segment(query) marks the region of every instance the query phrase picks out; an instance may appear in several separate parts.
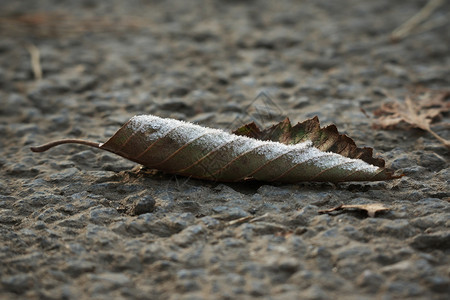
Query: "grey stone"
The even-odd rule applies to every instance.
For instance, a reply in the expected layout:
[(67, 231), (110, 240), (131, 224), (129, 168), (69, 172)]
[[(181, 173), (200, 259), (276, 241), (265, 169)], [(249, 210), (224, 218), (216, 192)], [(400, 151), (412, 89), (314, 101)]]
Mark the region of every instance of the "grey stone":
[(374, 272), (370, 270), (364, 270), (361, 274), (356, 280), (357, 285), (361, 286), (369, 292), (372, 293), (376, 293), (380, 288), (384, 281), (384, 279), (381, 275)]
[(51, 182), (70, 181), (76, 180), (76, 179), (80, 177), (76, 175), (80, 174), (80, 172), (77, 168), (72, 167), (64, 170), (63, 171), (54, 173), (49, 176), (49, 178)]
[(314, 299), (318, 300), (323, 299), (329, 299), (331, 295), (327, 294), (321, 287), (316, 285), (313, 285), (307, 289), (300, 294), (299, 296), (303, 299)]
[(421, 234), (414, 237), (410, 243), (412, 247), (422, 250), (428, 250), (430, 251), (434, 249), (448, 250), (450, 247), (450, 232), (437, 232), (430, 234)]
[(165, 101), (158, 105), (159, 109), (163, 110), (180, 112), (188, 116), (192, 116), (194, 112), (194, 108), (188, 103), (185, 101), (181, 99), (170, 99)]
[(370, 256), (373, 252), (371, 248), (367, 246), (363, 245), (355, 245), (351, 244), (348, 246), (340, 248), (336, 254), (337, 254), (337, 259), (341, 259), (350, 258), (358, 256), (366, 257)]
[(295, 78), (285, 78), (279, 82), (279, 86), (283, 88), (292, 88), (296, 86), (298, 82)]
[(91, 262), (85, 260), (81, 260), (80, 259), (72, 261), (70, 260), (66, 262), (66, 265), (64, 271), (70, 275), (70, 276), (75, 278), (80, 276), (85, 273), (89, 273), (95, 270), (95, 264)]
[(392, 162), (391, 167), (396, 170), (409, 167), (416, 165), (416, 161), (414, 159), (407, 155), (403, 154), (404, 155), (399, 156)]
[(190, 88), (186, 86), (175, 86), (177, 87), (173, 87), (169, 92), (169, 96), (172, 97), (181, 97), (185, 96), (190, 92)]
[(252, 232), (256, 235), (263, 235), (280, 233), (287, 232), (288, 228), (285, 226), (276, 223), (268, 222), (256, 222), (258, 223), (253, 223), (251, 228)]
[(337, 61), (333, 59), (322, 58), (312, 59), (305, 59), (307, 58), (303, 59), (301, 65), (303, 68), (308, 70), (313, 69), (325, 70), (330, 69), (336, 65)]
[[(5, 115), (9, 115), (20, 114), (21, 112), (22, 111), (15, 109), (18, 107), (24, 107), (28, 106), (28, 102), (22, 95), (13, 93), (9, 95), (9, 97), (5, 100), (7, 101), (2, 101), (2, 105), (0, 109), (0, 114)], [(0, 79), (1, 77), (1, 71), (0, 73)]]
[(398, 297), (416, 297), (423, 293), (423, 288), (416, 284), (410, 282), (400, 281), (393, 281), (388, 283), (386, 288), (388, 292), (393, 294), (397, 296)]
[(447, 277), (437, 276), (430, 276), (425, 278), (425, 280), (430, 288), (434, 291), (440, 293), (445, 294), (449, 294), (450, 292), (450, 281)]
[(119, 288), (130, 285), (130, 281), (129, 277), (121, 273), (116, 273), (106, 272), (99, 274), (88, 274), (87, 277), (89, 281), (89, 291), (94, 295), (103, 295)]
[(2, 276), (1, 281), (2, 284), (5, 289), (14, 293), (21, 294), (25, 293), (25, 292), (33, 287), (35, 283), (35, 280), (32, 275), (28, 274), (15, 274), (17, 275), (6, 276)]
[(40, 100), (44, 100), (43, 97), (56, 94), (60, 94), (68, 92), (70, 88), (69, 84), (62, 82), (45, 80), (39, 83), (34, 90), (31, 91), (28, 95), (29, 98), (34, 101), (37, 102)]
[(248, 216), (249, 214), (240, 208), (238, 207), (217, 206), (212, 209), (217, 214), (213, 216), (215, 218), (221, 220), (225, 220), (227, 221), (236, 219)]
[(450, 219), (450, 215), (448, 214), (444, 214), (437, 213), (426, 216), (417, 218), (411, 220), (411, 224), (416, 227), (421, 228), (419, 229), (425, 230), (429, 228), (432, 229), (441, 226), (446, 226), (446, 224)]
[(90, 221), (94, 223), (99, 223), (112, 222), (115, 218), (119, 216), (119, 215), (116, 209), (112, 208), (104, 207), (94, 207), (90, 209), (89, 216)]
[(382, 224), (378, 229), (380, 233), (384, 233), (393, 236), (397, 238), (407, 238), (412, 236), (416, 234), (417, 230), (411, 226), (411, 224), (406, 220), (388, 220)]
[(221, 241), (225, 248), (236, 248), (244, 246), (245, 244), (243, 240), (232, 238), (226, 238)]
[(52, 207), (51, 207), (41, 211), (42, 212), (37, 211), (31, 215), (36, 219), (36, 220), (45, 222), (46, 223), (52, 223), (56, 221), (60, 220), (64, 218), (64, 215), (61, 213), (57, 211)]
[(75, 161), (79, 163), (86, 163), (86, 161), (87, 161), (94, 158), (95, 156), (94, 152), (91, 150), (84, 150), (73, 155), (72, 158)]
[(187, 279), (183, 280), (178, 280), (176, 283), (175, 289), (179, 292), (184, 292), (182, 293), (196, 291), (200, 289), (200, 287), (197, 281), (195, 280), (190, 280)]
[(301, 109), (311, 104), (310, 98), (306, 96), (301, 96), (299, 97), (293, 97), (288, 100), (290, 104), (293, 109)]
[(38, 220), (40, 221), (36, 221), (34, 224), (34, 229), (38, 230), (42, 230), (47, 228), (46, 224), (45, 223), (45, 222)]
[(66, 245), (66, 248), (72, 252), (79, 255), (86, 253), (86, 249), (79, 243), (70, 243)]
[(6, 163), (4, 166), (4, 168), (8, 174), (13, 175), (36, 174), (39, 172), (38, 170), (27, 165), (22, 163)]
[(448, 165), (447, 160), (443, 157), (433, 152), (426, 152), (420, 155), (419, 164), (424, 167), (430, 169), (428, 170), (438, 171), (444, 168)]
[(299, 211), (294, 214), (292, 218), (291, 223), (294, 225), (307, 226), (312, 218), (317, 215), (318, 210), (317, 206), (309, 205), (307, 205)]
[(192, 213), (199, 214), (201, 210), (201, 206), (197, 201), (193, 201), (187, 200), (188, 201), (183, 201), (177, 204), (183, 211)]
[(208, 229), (212, 229), (219, 228), (221, 226), (221, 222), (218, 220), (209, 216), (206, 216), (202, 218), (201, 217), (200, 222), (201, 222), (205, 224), (205, 225)]
[(280, 188), (272, 186), (264, 185), (259, 188), (257, 192), (266, 198), (268, 198), (280, 201), (284, 201), (287, 199), (286, 198), (290, 197), (291, 193), (290, 191)]
[(263, 281), (255, 280), (251, 282), (250, 291), (249, 291), (251, 296), (256, 297), (260, 297), (268, 293), (268, 288), (266, 284)]
[(151, 212), (155, 209), (155, 203), (156, 203), (153, 197), (149, 195), (146, 195), (141, 198), (137, 199), (133, 204), (132, 208), (131, 209), (133, 214), (135, 215), (139, 215)]
[(55, 222), (56, 225), (58, 226), (65, 227), (69, 229), (80, 229), (85, 227), (87, 222), (87, 217), (84, 215), (76, 215), (66, 219), (64, 219), (60, 221)]
[(341, 233), (357, 241), (366, 242), (370, 239), (364, 235), (365, 234), (356, 228), (356, 227), (349, 225), (345, 227), (343, 227)]
[(193, 225), (186, 228), (182, 231), (179, 233), (172, 236), (172, 238), (173, 242), (181, 247), (186, 247), (200, 239), (204, 238), (206, 234), (206, 230), (204, 226), (202, 225)]
[(295, 258), (291, 257), (284, 257), (275, 261), (271, 266), (274, 270), (275, 271), (279, 271), (289, 273), (294, 273), (298, 271), (301, 267), (301, 264), (299, 260)]
[(98, 80), (97, 77), (88, 75), (80, 78), (75, 78), (77, 79), (71, 82), (71, 87), (75, 92), (80, 93), (93, 89), (98, 84)]
[(449, 206), (448, 202), (441, 200), (443, 199), (435, 198), (424, 198), (420, 200), (417, 203), (426, 207), (427, 210), (442, 210), (448, 208)]
[(245, 66), (241, 66), (239, 67), (235, 67), (231, 70), (230, 74), (231, 78), (236, 78), (243, 77), (249, 75), (249, 68)]
[(204, 269), (182, 269), (178, 271), (177, 270), (176, 275), (177, 279), (190, 279), (201, 278), (206, 276), (206, 274)]
[(324, 86), (320, 85), (302, 85), (295, 93), (295, 95), (300, 97), (311, 96), (326, 96), (329, 92), (328, 88)]
[[(179, 232), (186, 228), (194, 223), (195, 219), (194, 215), (190, 213), (182, 213), (180, 214), (176, 214), (166, 217), (162, 219), (153, 221), (149, 226), (149, 231), (159, 236), (170, 236)], [(145, 216), (149, 214), (145, 214), (141, 216)]]
[(0, 209), (0, 224), (16, 224), (20, 223), (21, 219), (20, 217), (15, 215), (15, 214), (12, 210), (8, 209)]

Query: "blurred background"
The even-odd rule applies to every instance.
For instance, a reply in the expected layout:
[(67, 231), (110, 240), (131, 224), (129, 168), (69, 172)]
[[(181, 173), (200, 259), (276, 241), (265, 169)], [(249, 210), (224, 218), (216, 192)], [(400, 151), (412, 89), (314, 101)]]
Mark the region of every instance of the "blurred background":
[[(386, 97), (386, 89), (393, 96), (399, 96), (413, 86), (441, 87), (449, 84), (449, 3), (442, 1), (327, 1), (87, 1), (3, 1), (0, 16), (0, 84), (2, 92), (2, 113), (8, 115), (8, 106), (21, 105), (22, 111), (11, 110), (31, 122), (42, 121), (41, 114), (57, 119), (64, 114), (69, 118), (86, 116), (120, 124), (134, 114), (149, 113), (224, 127), (238, 119), (244, 122), (250, 119), (276, 119), (276, 115), (290, 115), (294, 122), (317, 114), (325, 122), (346, 123), (359, 113), (359, 106), (369, 111), (373, 103)], [(401, 28), (431, 3), (422, 18)], [(266, 95), (256, 102), (262, 91)]]

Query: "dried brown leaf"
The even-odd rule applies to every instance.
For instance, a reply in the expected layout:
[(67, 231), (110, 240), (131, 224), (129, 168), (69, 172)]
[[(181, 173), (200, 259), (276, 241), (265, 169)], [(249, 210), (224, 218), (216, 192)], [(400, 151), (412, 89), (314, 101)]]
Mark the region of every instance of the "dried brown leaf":
[(330, 209), (324, 210), (319, 211), (319, 213), (328, 213), (341, 210), (350, 209), (354, 209), (363, 210), (367, 211), (369, 217), (374, 217), (377, 212), (389, 210), (390, 208), (385, 207), (383, 204), (377, 203), (373, 203), (371, 204), (364, 204), (350, 205), (352, 204), (346, 205), (340, 205), (336, 207)]
[(447, 147), (450, 148), (450, 141), (443, 138), (436, 134), (431, 128), (431, 124), (440, 119), (444, 113), (448, 113), (450, 109), (450, 101), (446, 100), (450, 98), (450, 91), (439, 92), (428, 92), (418, 95), (406, 97), (404, 102), (397, 101), (384, 103), (379, 109), (374, 112), (376, 118), (373, 124), (374, 128), (388, 129), (392, 129), (403, 123), (407, 124), (407, 126), (421, 129), (430, 133), (437, 139)]
[[(252, 136), (241, 134), (233, 134), (176, 120), (147, 115), (133, 117), (108, 140), (104, 143), (97, 143), (81, 140), (62, 140), (31, 148), (35, 152), (42, 152), (60, 144), (75, 143), (86, 145), (111, 152), (141, 164), (148, 168), (157, 169), (168, 173), (201, 179), (229, 182), (241, 181), (249, 179), (284, 182), (315, 181), (341, 182), (346, 181), (373, 181), (399, 178), (385, 168), (383, 159), (372, 158), (372, 148), (358, 148), (350, 138), (339, 134), (334, 125), (321, 129), (317, 117), (291, 127), (288, 119), (266, 130), (260, 131), (256, 128), (261, 133), (267, 133), (266, 140), (258, 140)], [(279, 139), (287, 144), (278, 142)]]
[(345, 135), (339, 133), (335, 125), (331, 125), (321, 128), (318, 116), (298, 123), (292, 126), (288, 118), (277, 124), (265, 129), (261, 130), (257, 127), (255, 123), (251, 123), (243, 126), (234, 131), (234, 134), (253, 138), (264, 141), (270, 141), (279, 142), (285, 144), (295, 144), (309, 140), (313, 142), (313, 146), (318, 149), (325, 152), (333, 152), (352, 159), (360, 159), (370, 164), (380, 167), (385, 167), (385, 161), (381, 158), (373, 157), (373, 149), (368, 147), (359, 148), (351, 138)]

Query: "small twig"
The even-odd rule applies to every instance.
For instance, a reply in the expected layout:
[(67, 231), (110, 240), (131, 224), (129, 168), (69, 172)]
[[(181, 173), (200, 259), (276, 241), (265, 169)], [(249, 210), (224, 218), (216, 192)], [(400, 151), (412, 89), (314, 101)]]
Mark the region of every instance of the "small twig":
[(26, 47), (30, 55), (31, 61), (31, 65), (34, 76), (37, 81), (41, 80), (42, 78), (42, 70), (40, 62), (40, 52), (38, 48), (34, 45), (30, 44), (26, 46)]
[(450, 140), (447, 140), (443, 138), (436, 133), (430, 128), (426, 129), (426, 131), (427, 131), (431, 134), (438, 140), (443, 144), (444, 144), (444, 146), (450, 150)]
[(398, 41), (404, 38), (410, 34), (418, 25), (431, 16), (432, 13), (440, 6), (444, 3), (444, 0), (430, 0), (420, 11), (397, 28), (391, 33), (391, 39), (394, 41)]
[(368, 114), (365, 109), (361, 107), (360, 110), (365, 116), (366, 118), (371, 119), (371, 118)]
[(246, 217), (242, 217), (228, 222), (226, 224), (229, 226), (237, 224), (243, 223), (253, 218), (253, 216), (244, 216)]
[(328, 213), (336, 211), (343, 210), (343, 204), (340, 204), (340, 205), (330, 209), (323, 210), (319, 210), (318, 213), (322, 214), (324, 213)]
[(248, 221), (249, 223), (253, 223), (261, 220), (269, 216), (269, 213), (266, 213), (262, 215), (257, 217), (251, 216), (247, 216), (236, 219), (228, 222), (227, 225), (233, 225), (243, 223)]
[(249, 223), (253, 223), (261, 220), (269, 216), (269, 213), (266, 213), (258, 217), (256, 217), (250, 220)]

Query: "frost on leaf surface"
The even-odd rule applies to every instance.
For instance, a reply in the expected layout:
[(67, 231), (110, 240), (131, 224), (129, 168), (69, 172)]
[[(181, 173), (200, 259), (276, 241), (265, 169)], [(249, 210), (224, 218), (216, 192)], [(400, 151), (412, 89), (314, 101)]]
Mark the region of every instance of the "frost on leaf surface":
[[(328, 181), (332, 182), (385, 180), (397, 178), (384, 168), (384, 160), (372, 157), (372, 148), (358, 148), (351, 139), (344, 135), (340, 135), (334, 125), (320, 129), (318, 118), (314, 118), (292, 126), (288, 119), (262, 131), (254, 123), (248, 124), (231, 133), (182, 121), (149, 115), (134, 116), (108, 140), (103, 144), (81, 141), (77, 142), (112, 152), (148, 167), (170, 173), (183, 175), (201, 179), (232, 182), (252, 179), (266, 181), (293, 182), (304, 181)], [(31, 149), (37, 152), (44, 151), (58, 144), (76, 142), (72, 140), (64, 140)]]

